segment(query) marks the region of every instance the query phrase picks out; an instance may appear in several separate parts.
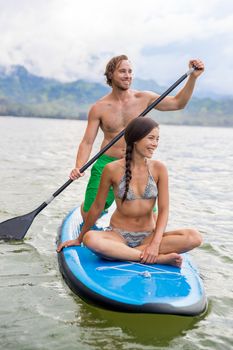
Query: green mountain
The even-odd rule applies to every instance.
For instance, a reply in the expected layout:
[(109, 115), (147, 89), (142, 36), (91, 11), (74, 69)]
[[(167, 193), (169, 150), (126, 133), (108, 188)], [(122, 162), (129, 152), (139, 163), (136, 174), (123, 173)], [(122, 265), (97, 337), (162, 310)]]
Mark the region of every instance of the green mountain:
[[(13, 66), (9, 68), (0, 67), (0, 115), (5, 116), (9, 115), (14, 116), (40, 117), (59, 118), (69, 118), (86, 119), (90, 105), (110, 91), (108, 87), (99, 83), (78, 80), (73, 82), (63, 83), (57, 80), (37, 76), (30, 73), (22, 66)], [(164, 112), (154, 111), (150, 114), (154, 116), (160, 123), (174, 124), (207, 125), (233, 126), (233, 97), (229, 97), (220, 99), (206, 98), (199, 98), (193, 97), (184, 111), (170, 112)], [(133, 88), (140, 90), (149, 90), (161, 93), (165, 91), (167, 87), (161, 87), (155, 81), (151, 80), (134, 79)]]
[(14, 66), (9, 70), (7, 72), (4, 68), (0, 68), (0, 115), (27, 116), (50, 117), (70, 118), (68, 117), (78, 117), (80, 113), (83, 114), (91, 104), (102, 96), (107, 93), (108, 89), (100, 84), (87, 82), (82, 80), (80, 80), (70, 83), (63, 83), (56, 80), (36, 76), (30, 73), (22, 66)]

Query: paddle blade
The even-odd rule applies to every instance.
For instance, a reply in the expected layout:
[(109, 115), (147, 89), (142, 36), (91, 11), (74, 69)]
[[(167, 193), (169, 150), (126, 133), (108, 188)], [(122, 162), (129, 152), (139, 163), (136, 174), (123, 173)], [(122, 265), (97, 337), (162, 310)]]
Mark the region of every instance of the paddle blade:
[(23, 239), (25, 235), (32, 223), (37, 213), (36, 210), (27, 214), (10, 219), (0, 223), (0, 240), (19, 240)]

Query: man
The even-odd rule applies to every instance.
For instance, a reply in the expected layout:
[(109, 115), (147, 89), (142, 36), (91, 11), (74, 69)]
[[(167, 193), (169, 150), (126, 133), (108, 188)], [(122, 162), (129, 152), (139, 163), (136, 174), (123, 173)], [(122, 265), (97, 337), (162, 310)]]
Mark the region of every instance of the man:
[[(105, 73), (107, 84), (111, 86), (112, 90), (110, 93), (100, 99), (91, 107), (88, 117), (88, 122), (84, 136), (79, 146), (77, 154), (75, 167), (71, 172), (70, 177), (73, 181), (83, 175), (79, 170), (88, 160), (99, 128), (103, 130), (104, 138), (101, 145), (101, 149), (108, 144), (119, 132), (123, 130), (132, 119), (136, 117), (150, 105), (154, 101), (160, 96), (155, 93), (148, 91), (138, 91), (130, 89), (132, 81), (132, 66), (126, 55), (121, 55), (112, 58), (108, 63), (106, 67)], [(125, 151), (125, 144), (122, 138), (103, 154), (92, 167), (91, 174), (87, 187), (85, 196), (85, 200), (82, 206), (82, 214), (84, 219), (94, 200), (98, 190), (100, 179), (104, 166), (111, 161), (124, 157)], [(197, 68), (189, 77), (184, 86), (175, 96), (166, 96), (155, 108), (161, 111), (170, 111), (182, 109), (186, 106), (192, 95), (196, 80), (204, 70), (204, 64), (199, 59), (194, 59), (189, 61), (189, 69), (193, 66)], [(111, 205), (114, 200), (114, 195), (112, 189), (108, 195), (105, 207), (106, 210)]]

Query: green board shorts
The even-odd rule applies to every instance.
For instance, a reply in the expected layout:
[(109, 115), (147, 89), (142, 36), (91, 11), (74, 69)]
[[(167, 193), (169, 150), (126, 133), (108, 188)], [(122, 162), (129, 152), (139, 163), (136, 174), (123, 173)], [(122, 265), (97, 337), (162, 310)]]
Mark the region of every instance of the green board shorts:
[[(98, 191), (99, 186), (102, 173), (105, 166), (109, 163), (113, 161), (118, 160), (118, 158), (113, 157), (103, 154), (98, 159), (94, 164), (92, 167), (91, 171), (91, 175), (88, 182), (85, 194), (85, 198), (83, 208), (84, 212), (88, 212), (91, 206), (94, 201)], [(114, 195), (113, 188), (111, 187), (108, 194), (105, 205), (105, 210), (109, 208), (113, 202), (114, 200)]]

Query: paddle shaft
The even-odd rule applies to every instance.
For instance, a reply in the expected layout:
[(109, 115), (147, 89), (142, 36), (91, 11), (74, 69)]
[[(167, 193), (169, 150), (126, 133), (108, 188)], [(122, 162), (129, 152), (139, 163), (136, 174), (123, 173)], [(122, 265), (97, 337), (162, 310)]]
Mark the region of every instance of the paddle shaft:
[[(191, 68), (183, 75), (170, 87), (151, 104), (137, 117), (142, 117), (144, 116), (148, 113), (154, 108), (172, 91), (183, 81), (195, 70), (195, 68)], [(82, 167), (80, 168), (80, 172), (82, 173), (113, 145), (124, 135), (125, 129), (124, 129), (116, 136), (104, 147), (92, 158)], [(53, 193), (53, 195), (44, 202), (36, 209), (37, 213), (37, 214), (42, 210), (63, 191), (75, 180), (70, 179), (64, 183), (57, 191)]]

